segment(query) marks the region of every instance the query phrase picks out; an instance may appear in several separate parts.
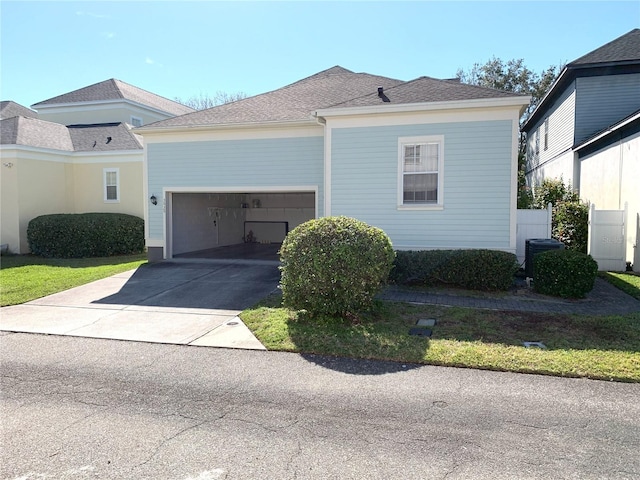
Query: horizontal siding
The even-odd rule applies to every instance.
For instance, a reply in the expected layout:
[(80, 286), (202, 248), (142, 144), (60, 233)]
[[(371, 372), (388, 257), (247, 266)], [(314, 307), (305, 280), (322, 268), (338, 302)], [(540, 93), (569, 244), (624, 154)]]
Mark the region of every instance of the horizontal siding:
[[(548, 114), (542, 118), (540, 122), (530, 132), (527, 139), (527, 159), (528, 161), (527, 170), (531, 170), (553, 159), (573, 146), (575, 123), (575, 82), (573, 82), (550, 108)], [(546, 151), (544, 148), (544, 120), (549, 118), (548, 137), (548, 147)], [(537, 156), (535, 150), (535, 135), (540, 135), (539, 151)]]
[(575, 143), (578, 144), (600, 131), (640, 109), (640, 73), (635, 74), (613, 75), (580, 78), (576, 79), (577, 90)]
[[(512, 151), (512, 123), (508, 121), (490, 121), (378, 127), (333, 129), (331, 174), (332, 182), (332, 214), (353, 216), (385, 230), (395, 245), (402, 248), (445, 248), (449, 247), (508, 248), (510, 237), (510, 218)], [(444, 209), (415, 211), (397, 209), (398, 145), (399, 136), (444, 135)]]
[[(322, 137), (303, 137), (297, 138), (242, 140), (148, 144), (148, 180), (149, 192), (160, 195), (164, 187), (204, 187), (208, 188), (241, 187), (318, 186), (318, 204), (321, 211), (323, 203), (323, 168), (324, 142)], [(149, 209), (149, 228), (150, 238), (163, 239), (163, 221), (161, 209)]]

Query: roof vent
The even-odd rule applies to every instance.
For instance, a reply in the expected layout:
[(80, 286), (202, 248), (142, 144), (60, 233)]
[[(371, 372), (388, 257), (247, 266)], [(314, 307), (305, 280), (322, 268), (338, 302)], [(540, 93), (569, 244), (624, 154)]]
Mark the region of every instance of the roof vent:
[(383, 91), (383, 87), (381, 86), (380, 86), (377, 88), (378, 96), (381, 97), (384, 95)]
[(112, 137), (108, 136), (107, 138), (107, 142), (106, 142), (107, 144), (111, 142), (112, 141)]

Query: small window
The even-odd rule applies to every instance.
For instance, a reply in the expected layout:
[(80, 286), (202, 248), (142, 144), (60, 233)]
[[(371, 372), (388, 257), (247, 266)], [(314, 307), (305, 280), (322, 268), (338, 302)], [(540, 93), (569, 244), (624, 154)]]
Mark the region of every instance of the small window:
[(115, 168), (110, 169), (104, 169), (104, 201), (107, 203), (115, 203), (119, 202), (119, 169)]
[(442, 193), (443, 137), (406, 137), (399, 139), (399, 168), (398, 205), (406, 207), (429, 207), (442, 205)]
[(540, 148), (540, 132), (538, 128), (535, 133), (535, 152), (536, 158), (539, 154)]
[(143, 121), (141, 118), (137, 117), (131, 116), (131, 125), (134, 127), (139, 127), (143, 125)]
[(549, 120), (547, 117), (544, 122), (544, 134), (543, 147), (545, 151), (548, 149), (548, 132), (549, 124)]

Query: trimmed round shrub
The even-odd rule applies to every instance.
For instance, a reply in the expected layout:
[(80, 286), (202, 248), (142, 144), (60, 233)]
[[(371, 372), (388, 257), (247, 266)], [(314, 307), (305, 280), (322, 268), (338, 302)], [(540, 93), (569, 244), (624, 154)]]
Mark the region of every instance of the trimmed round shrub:
[(391, 275), (391, 280), (399, 284), (413, 284), (430, 285), (447, 284), (459, 287), (476, 290), (508, 290), (513, 284), (514, 276), (519, 266), (515, 255), (507, 252), (484, 249), (471, 249), (467, 250), (444, 250), (400, 251), (396, 252), (396, 259)]
[(303, 223), (290, 232), (285, 239), (280, 250), (281, 266), (281, 286), (283, 294), (283, 303), (286, 307), (298, 310), (306, 310), (311, 316), (326, 315), (343, 317), (367, 310), (372, 306), (374, 297), (388, 277), (393, 264), (394, 252), (389, 237), (381, 229), (370, 226), (363, 222), (349, 217), (325, 217)]
[(104, 257), (108, 256), (140, 253), (144, 251), (144, 219), (132, 215), (113, 213), (86, 213), (84, 214), (56, 214), (39, 216), (31, 220), (28, 225), (27, 236), (30, 249), (32, 253), (43, 257), (62, 258)]
[(572, 250), (561, 249), (563, 250), (551, 250), (536, 254), (533, 259), (535, 276), (534, 281), (534, 290), (540, 293), (567, 298), (582, 298), (593, 289), (598, 270), (597, 262), (589, 255)]

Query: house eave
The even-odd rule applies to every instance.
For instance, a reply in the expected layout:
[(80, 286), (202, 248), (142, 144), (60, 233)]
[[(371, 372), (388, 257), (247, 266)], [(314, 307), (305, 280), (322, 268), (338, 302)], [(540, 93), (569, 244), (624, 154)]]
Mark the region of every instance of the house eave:
[(79, 151), (66, 150), (44, 147), (40, 147), (18, 144), (2, 144), (0, 147), (0, 152), (19, 151), (25, 152), (61, 155), (72, 157), (91, 156), (108, 156), (143, 155), (143, 149), (127, 150), (90, 151), (83, 150)]
[(431, 102), (391, 105), (356, 107), (328, 108), (316, 110), (315, 116), (324, 118), (329, 117), (399, 113), (406, 113), (430, 111), (484, 108), (520, 107), (520, 113), (529, 103), (532, 97), (526, 96), (483, 99)]
[(617, 123), (600, 132), (592, 137), (577, 145), (573, 147), (574, 151), (579, 152), (594, 144), (619, 131), (625, 127), (631, 124), (640, 120), (640, 112), (636, 112), (636, 113)]
[(316, 119), (310, 116), (309, 120), (281, 121), (254, 122), (240, 123), (204, 124), (169, 126), (143, 126), (135, 128), (131, 131), (139, 135), (173, 133), (213, 131), (222, 131), (235, 129), (242, 130), (246, 130), (260, 128), (292, 128), (301, 127), (318, 126)]
[(36, 104), (30, 106), (39, 113), (46, 110), (50, 113), (56, 113), (56, 111), (67, 111), (74, 108), (109, 106), (125, 103), (140, 108), (145, 109), (164, 116), (177, 116), (195, 112), (195, 110), (178, 114), (127, 99), (122, 98), (118, 99), (114, 99), (95, 101), (60, 103)]

